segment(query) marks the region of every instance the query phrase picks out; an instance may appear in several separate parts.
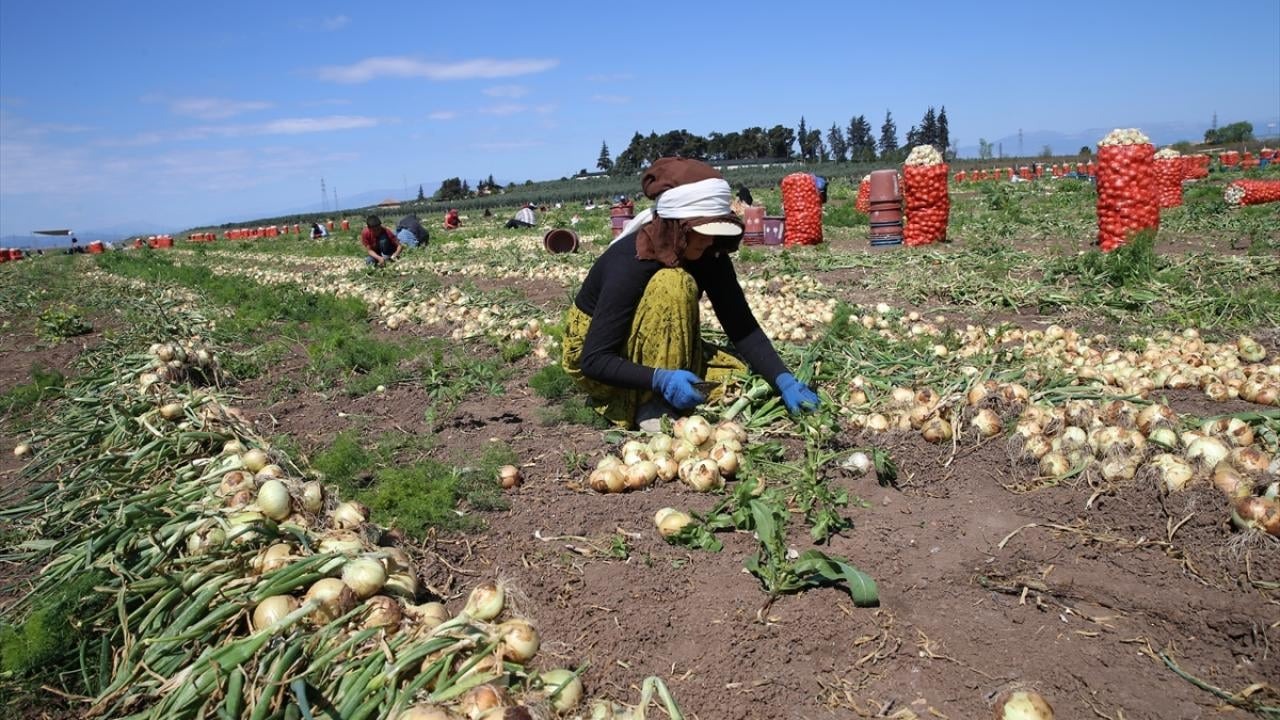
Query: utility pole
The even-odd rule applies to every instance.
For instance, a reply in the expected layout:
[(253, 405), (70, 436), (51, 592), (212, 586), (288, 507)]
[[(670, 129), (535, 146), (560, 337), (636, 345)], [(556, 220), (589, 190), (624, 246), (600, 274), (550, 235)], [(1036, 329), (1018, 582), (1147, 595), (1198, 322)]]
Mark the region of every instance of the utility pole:
[(338, 197), (336, 186), (334, 186), (333, 191), (333, 206), (335, 214), (339, 210)]
[(1023, 130), (1019, 127), (1018, 134), (1018, 157), (1024, 157), (1023, 140)]
[(1218, 119), (1216, 111), (1213, 114), (1211, 128), (1215, 131), (1218, 127)]
[(322, 177), (320, 180), (321, 198), (321, 212), (327, 212), (327, 195), (324, 178)]

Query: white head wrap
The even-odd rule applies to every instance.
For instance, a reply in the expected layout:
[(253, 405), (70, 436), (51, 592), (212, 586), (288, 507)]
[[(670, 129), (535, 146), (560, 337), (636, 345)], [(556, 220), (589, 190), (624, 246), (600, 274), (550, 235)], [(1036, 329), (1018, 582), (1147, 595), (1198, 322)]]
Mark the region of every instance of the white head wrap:
[(635, 233), (656, 216), (666, 219), (683, 219), (705, 217), (717, 217), (731, 214), (732, 189), (728, 182), (719, 178), (710, 178), (667, 189), (661, 193), (655, 201), (655, 206), (642, 212), (626, 224), (621, 232), (612, 242), (616, 242)]

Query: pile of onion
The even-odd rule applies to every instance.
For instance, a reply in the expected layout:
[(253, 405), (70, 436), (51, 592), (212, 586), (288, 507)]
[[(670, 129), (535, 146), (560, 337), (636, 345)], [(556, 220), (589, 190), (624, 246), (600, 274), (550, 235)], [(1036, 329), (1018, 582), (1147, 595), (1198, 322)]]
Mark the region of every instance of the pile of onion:
[(742, 426), (734, 422), (722, 422), (714, 426), (699, 414), (676, 420), (672, 436), (657, 432), (646, 441), (630, 440), (621, 445), (620, 456), (610, 455), (601, 460), (588, 479), (590, 488), (602, 493), (617, 493), (648, 488), (657, 481), (669, 482), (678, 478), (690, 488), (704, 493), (723, 487), (726, 478), (734, 478), (739, 468), (746, 435)]

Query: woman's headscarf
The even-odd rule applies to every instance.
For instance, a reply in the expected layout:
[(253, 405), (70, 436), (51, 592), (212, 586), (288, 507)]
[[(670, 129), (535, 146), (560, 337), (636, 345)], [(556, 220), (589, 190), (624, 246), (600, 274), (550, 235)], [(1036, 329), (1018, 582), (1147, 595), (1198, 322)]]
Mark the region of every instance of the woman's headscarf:
[(689, 230), (708, 223), (732, 223), (738, 227), (741, 236), (742, 221), (731, 212), (732, 189), (719, 172), (704, 162), (683, 158), (660, 158), (649, 167), (642, 177), (642, 189), (646, 197), (655, 200), (655, 206), (641, 213), (627, 224), (619, 235), (619, 239), (635, 233), (638, 259), (657, 260), (670, 268), (680, 265), (687, 244), (686, 234)]

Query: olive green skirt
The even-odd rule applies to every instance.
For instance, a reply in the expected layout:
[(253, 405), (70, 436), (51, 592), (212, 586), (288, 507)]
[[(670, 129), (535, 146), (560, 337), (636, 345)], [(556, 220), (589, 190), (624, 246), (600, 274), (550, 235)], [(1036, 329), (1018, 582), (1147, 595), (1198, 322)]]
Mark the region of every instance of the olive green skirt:
[[(697, 284), (693, 277), (683, 270), (669, 268), (658, 271), (649, 282), (635, 313), (624, 351), (625, 357), (636, 364), (663, 369), (688, 369), (706, 380), (720, 382), (722, 386), (710, 393), (709, 401), (718, 400), (723, 393), (723, 386), (734, 375), (745, 375), (747, 368), (742, 361), (724, 349), (703, 341), (700, 336), (700, 319)], [(655, 395), (651, 391), (616, 387), (587, 378), (581, 373), (580, 360), (591, 317), (572, 305), (566, 315), (562, 367), (596, 403), (596, 409), (610, 422), (623, 427), (634, 427), (637, 408)]]

